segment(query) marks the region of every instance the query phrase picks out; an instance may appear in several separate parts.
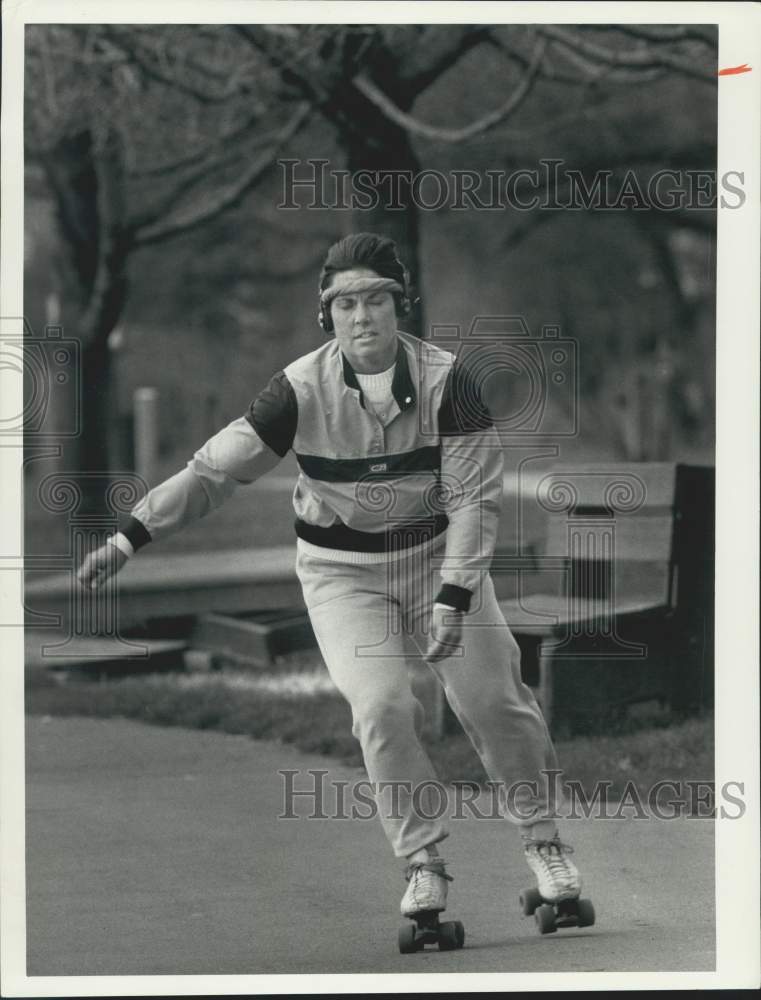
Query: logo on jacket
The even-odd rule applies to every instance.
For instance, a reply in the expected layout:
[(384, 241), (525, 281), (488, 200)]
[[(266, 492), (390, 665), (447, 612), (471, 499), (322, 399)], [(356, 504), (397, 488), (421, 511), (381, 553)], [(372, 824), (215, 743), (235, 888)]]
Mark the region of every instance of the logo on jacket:
[(384, 472), (388, 471), (387, 463), (379, 463), (370, 465), (370, 472)]

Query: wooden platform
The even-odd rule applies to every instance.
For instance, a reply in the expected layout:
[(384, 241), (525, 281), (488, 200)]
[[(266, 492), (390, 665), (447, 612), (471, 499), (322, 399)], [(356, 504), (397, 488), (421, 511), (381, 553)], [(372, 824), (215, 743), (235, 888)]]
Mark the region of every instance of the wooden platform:
[(72, 676), (108, 678), (144, 673), (185, 670), (184, 655), (189, 646), (185, 640), (138, 639), (94, 639), (71, 638), (44, 630), (26, 630), (24, 638), (24, 662), (26, 671), (49, 670)]
[[(151, 618), (201, 614), (216, 611), (233, 611), (303, 606), (301, 590), (295, 571), (296, 549), (295, 545), (269, 548), (255, 548), (204, 553), (154, 555), (142, 553), (127, 564), (116, 579), (117, 620), (120, 630), (131, 628)], [(96, 599), (82, 589), (70, 571), (35, 579), (35, 570), (27, 570), (25, 577), (25, 608), (30, 620), (42, 614), (59, 617), (59, 626), (64, 625)], [(97, 600), (107, 600), (107, 594), (100, 594)]]

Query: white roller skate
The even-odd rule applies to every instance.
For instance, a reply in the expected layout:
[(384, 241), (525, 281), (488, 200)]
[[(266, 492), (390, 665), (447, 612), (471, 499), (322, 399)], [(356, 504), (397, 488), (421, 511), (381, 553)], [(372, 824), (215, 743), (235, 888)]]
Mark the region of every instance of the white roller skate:
[(592, 926), (595, 921), (594, 908), (590, 900), (580, 898), (581, 882), (578, 870), (568, 856), (574, 850), (556, 835), (548, 840), (524, 836), (524, 853), (528, 864), (537, 879), (537, 887), (524, 890), (520, 897), (524, 915), (534, 915), (540, 934), (555, 932), (558, 928)]
[(413, 861), (407, 867), (404, 875), (409, 885), (402, 899), (400, 908), (403, 916), (411, 917), (422, 911), (440, 912), (446, 909), (448, 882), (454, 880), (446, 872), (444, 859), (432, 856), (427, 862)]
[(415, 923), (402, 926), (399, 932), (399, 948), (401, 953), (411, 953), (424, 948), (426, 944), (438, 944), (439, 950), (453, 950), (464, 946), (464, 926), (458, 921), (439, 923), (439, 913), (446, 909), (448, 883), (454, 879), (446, 873), (444, 859), (430, 856), (427, 861), (413, 861), (408, 864), (405, 874), (408, 886), (400, 905), (402, 915), (411, 919)]

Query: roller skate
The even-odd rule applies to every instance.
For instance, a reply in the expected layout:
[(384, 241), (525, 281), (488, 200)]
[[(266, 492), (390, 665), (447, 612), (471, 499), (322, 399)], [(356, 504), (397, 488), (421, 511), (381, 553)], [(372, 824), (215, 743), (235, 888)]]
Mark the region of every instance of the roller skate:
[(539, 839), (524, 836), (524, 851), (527, 862), (537, 879), (538, 886), (525, 889), (520, 896), (521, 907), (525, 916), (534, 915), (539, 934), (555, 933), (559, 928), (592, 926), (595, 922), (595, 913), (592, 901), (580, 898), (581, 883), (578, 871), (568, 857), (573, 849), (568, 845), (562, 843), (557, 834), (550, 839)]
[(413, 861), (408, 864), (405, 874), (408, 886), (401, 903), (401, 914), (415, 922), (401, 927), (399, 931), (399, 949), (401, 953), (412, 953), (422, 949), (428, 944), (437, 944), (440, 951), (454, 950), (463, 947), (465, 934), (463, 924), (459, 921), (439, 922), (439, 913), (445, 911), (448, 886), (447, 882), (452, 881), (452, 877), (446, 873), (444, 860), (438, 857), (431, 857), (426, 861)]

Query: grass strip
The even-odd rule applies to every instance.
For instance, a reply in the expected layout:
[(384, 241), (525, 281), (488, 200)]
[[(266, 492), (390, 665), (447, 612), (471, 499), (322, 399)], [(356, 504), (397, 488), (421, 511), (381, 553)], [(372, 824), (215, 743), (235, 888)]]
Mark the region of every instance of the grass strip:
[[(323, 683), (319, 674), (302, 676), (302, 683), (285, 684), (280, 691), (265, 678), (222, 673), (200, 675), (166, 674), (99, 682), (83, 681), (58, 682), (45, 670), (27, 679), (26, 712), (35, 715), (121, 717), (159, 725), (218, 731), (289, 743), (306, 752), (328, 755), (349, 766), (362, 767), (361, 747), (351, 733), (351, 711), (343, 698)], [(612, 801), (624, 795), (630, 782), (644, 801), (657, 781), (713, 781), (713, 720), (709, 717), (680, 720), (662, 712), (653, 719), (627, 720), (618, 732), (556, 741), (556, 749), (566, 780), (579, 781), (585, 790), (591, 790), (597, 782), (608, 782), (607, 794)], [(481, 784), (487, 779), (480, 760), (464, 733), (456, 732), (441, 740), (427, 741), (426, 748), (443, 782), (460, 781)]]

